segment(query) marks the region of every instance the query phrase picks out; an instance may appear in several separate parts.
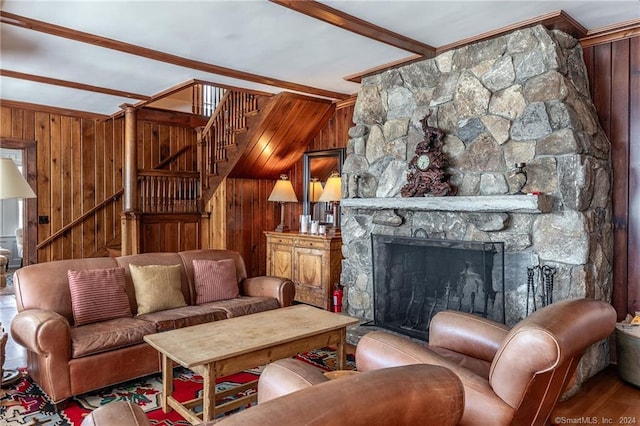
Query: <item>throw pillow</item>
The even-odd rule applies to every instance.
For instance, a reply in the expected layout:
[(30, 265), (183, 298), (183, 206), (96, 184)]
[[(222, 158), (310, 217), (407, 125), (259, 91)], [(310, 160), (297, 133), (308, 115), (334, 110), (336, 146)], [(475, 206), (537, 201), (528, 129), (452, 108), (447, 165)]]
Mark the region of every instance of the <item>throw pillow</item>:
[(67, 271), (74, 321), (76, 326), (123, 317), (131, 317), (132, 314), (125, 288), (126, 288), (125, 272), (123, 268), (109, 268), (105, 269), (73, 270)]
[(142, 266), (131, 264), (129, 266), (134, 286), (138, 309), (138, 315), (174, 308), (186, 306), (185, 300), (181, 290), (181, 276), (180, 272), (182, 267), (179, 265), (150, 265)]
[(195, 288), (197, 297), (196, 304), (201, 304), (215, 301), (235, 298), (239, 296), (239, 290), (234, 259), (225, 259), (217, 261), (213, 260), (197, 260), (193, 260)]

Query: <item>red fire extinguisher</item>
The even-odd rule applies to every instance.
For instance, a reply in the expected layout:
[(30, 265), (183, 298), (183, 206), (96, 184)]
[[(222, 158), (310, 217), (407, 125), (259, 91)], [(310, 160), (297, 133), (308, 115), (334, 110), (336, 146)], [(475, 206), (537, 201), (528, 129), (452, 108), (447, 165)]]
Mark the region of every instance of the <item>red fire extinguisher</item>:
[(336, 282), (335, 287), (333, 293), (333, 312), (334, 312), (338, 313), (342, 311), (343, 289), (343, 286)]

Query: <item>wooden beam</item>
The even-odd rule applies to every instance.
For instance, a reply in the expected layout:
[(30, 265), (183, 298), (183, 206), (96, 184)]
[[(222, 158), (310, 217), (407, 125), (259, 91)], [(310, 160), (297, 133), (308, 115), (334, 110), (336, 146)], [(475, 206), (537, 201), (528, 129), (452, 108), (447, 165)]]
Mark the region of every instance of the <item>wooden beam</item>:
[(32, 81), (47, 84), (61, 86), (81, 90), (134, 99), (149, 100), (152, 98), (145, 95), (90, 85), (64, 80), (30, 74), (10, 70), (0, 69), (0, 76)]
[(109, 115), (94, 113), (83, 111), (65, 108), (56, 107), (19, 101), (0, 99), (0, 104), (4, 106), (50, 113), (93, 119), (105, 121), (111, 117)]
[[(587, 35), (587, 30), (570, 16), (562, 10), (558, 10), (550, 13), (529, 19), (470, 37), (436, 48), (436, 54), (440, 54), (444, 52), (492, 38), (500, 36), (519, 29), (531, 27), (538, 25), (543, 25), (549, 29), (558, 29), (577, 38), (583, 37)], [(382, 65), (378, 67), (370, 69), (344, 77), (345, 80), (357, 83), (360, 83), (363, 77), (382, 72), (388, 69), (406, 65), (419, 60), (426, 59), (419, 56), (414, 55), (403, 59)]]
[(102, 47), (158, 61), (228, 77), (276, 87), (333, 99), (346, 99), (350, 94), (331, 91), (241, 71), (225, 67), (194, 60), (163, 52), (76, 30), (69, 28), (2, 11), (0, 11), (0, 22), (11, 25), (77, 41)]
[(360, 35), (392, 46), (403, 50), (417, 54), (425, 58), (430, 58), (435, 56), (436, 49), (433, 47), (378, 26), (371, 23), (328, 6), (322, 3), (312, 0), (270, 0), (271, 2), (288, 8), (311, 17), (336, 26), (343, 29)]
[(463, 46), (504, 35), (519, 29), (542, 25), (551, 30), (560, 30), (576, 38), (584, 37), (587, 33), (587, 30), (570, 16), (562, 10), (558, 10), (550, 13), (522, 21), (457, 41), (453, 43), (436, 48), (438, 54)]
[(592, 46), (605, 43), (609, 43), (640, 35), (640, 19), (635, 19), (633, 20), (589, 31), (586, 37), (580, 38), (580, 43), (583, 49)]

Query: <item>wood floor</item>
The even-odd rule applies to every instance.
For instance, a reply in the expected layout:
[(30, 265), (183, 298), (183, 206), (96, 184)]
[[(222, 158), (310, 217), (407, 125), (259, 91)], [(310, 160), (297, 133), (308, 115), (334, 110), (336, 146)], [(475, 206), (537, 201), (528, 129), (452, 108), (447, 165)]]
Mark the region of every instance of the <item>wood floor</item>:
[[(568, 400), (560, 403), (551, 416), (552, 424), (579, 424), (602, 425), (606, 424), (617, 425), (640, 425), (640, 388), (633, 386), (622, 381), (618, 378), (615, 365), (610, 366), (587, 381), (576, 395)], [(26, 351), (9, 337), (6, 350), (7, 356), (5, 363), (5, 368), (16, 368), (26, 366)], [(0, 321), (8, 333), (10, 322), (16, 312), (15, 297), (11, 296), (0, 296)]]

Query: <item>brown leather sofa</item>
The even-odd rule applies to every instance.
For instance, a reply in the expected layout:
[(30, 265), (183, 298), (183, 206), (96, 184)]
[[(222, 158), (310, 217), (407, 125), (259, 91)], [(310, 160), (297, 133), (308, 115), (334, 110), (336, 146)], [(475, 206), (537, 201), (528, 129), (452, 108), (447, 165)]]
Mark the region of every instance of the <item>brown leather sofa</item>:
[[(615, 328), (616, 314), (612, 306), (605, 302), (589, 299), (561, 301), (540, 309), (510, 329), (503, 325), (474, 315), (453, 311), (443, 311), (435, 315), (430, 325), (428, 346), (400, 336), (380, 331), (371, 332), (362, 337), (356, 349), (357, 370), (363, 372), (419, 363), (445, 366), (462, 380), (465, 393), (465, 409), (460, 425), (544, 425), (562, 394), (569, 387), (579, 361), (587, 348), (609, 336)], [(268, 377), (261, 378), (259, 394), (263, 398), (275, 398), (323, 381), (315, 367), (296, 361), (276, 361), (279, 368), (270, 381)]]
[[(160, 371), (158, 352), (143, 341), (145, 334), (233, 317), (291, 305), (296, 289), (290, 280), (274, 277), (247, 277), (243, 260), (237, 252), (224, 250), (194, 250), (177, 253), (150, 253), (114, 258), (92, 258), (56, 261), (32, 265), (19, 269), (15, 274), (15, 288), (18, 313), (11, 323), (11, 333), (16, 342), (27, 349), (29, 374), (49, 396), (54, 403), (59, 403), (72, 396)], [(74, 325), (71, 297), (67, 275), (67, 270), (102, 269), (120, 267), (125, 269), (126, 291), (133, 316), (108, 320), (79, 326)], [(131, 265), (181, 265), (181, 291), (187, 306), (137, 316), (137, 305), (134, 287), (129, 267)], [(193, 264), (193, 259), (234, 259), (240, 297), (196, 305)]]
[[(227, 417), (215, 423), (224, 426), (295, 426), (310, 425), (355, 426), (434, 425), (445, 426), (458, 424), (463, 412), (464, 396), (462, 384), (456, 375), (446, 368), (429, 365), (412, 365), (372, 371), (330, 381), (289, 394), (285, 396), (264, 402)], [(115, 426), (130, 425), (145, 426), (149, 424), (142, 410), (136, 405), (129, 402), (114, 402), (97, 409), (83, 419), (82, 426)], [(262, 378), (269, 376), (270, 365), (265, 368)]]

